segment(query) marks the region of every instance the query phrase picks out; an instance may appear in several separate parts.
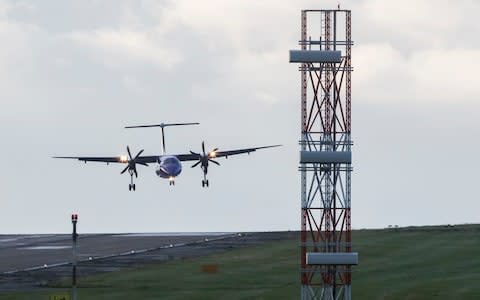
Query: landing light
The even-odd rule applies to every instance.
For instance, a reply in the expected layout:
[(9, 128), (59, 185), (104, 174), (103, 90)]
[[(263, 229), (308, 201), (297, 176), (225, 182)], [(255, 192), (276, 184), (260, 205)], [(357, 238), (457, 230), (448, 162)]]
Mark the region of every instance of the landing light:
[(125, 155), (121, 155), (120, 158), (120, 162), (124, 163), (128, 162), (128, 157)]
[(209, 152), (209, 157), (211, 158), (215, 158), (217, 154), (215, 153), (217, 152)]
[(170, 182), (173, 182), (174, 181), (174, 177), (172, 176), (170, 176), (169, 179)]

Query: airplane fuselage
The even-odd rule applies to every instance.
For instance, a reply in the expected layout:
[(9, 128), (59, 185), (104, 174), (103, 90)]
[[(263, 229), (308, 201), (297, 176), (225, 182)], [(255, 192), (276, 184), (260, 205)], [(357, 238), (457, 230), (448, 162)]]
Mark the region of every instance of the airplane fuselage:
[(162, 178), (166, 178), (171, 180), (173, 179), (180, 174), (182, 170), (182, 166), (180, 161), (176, 156), (166, 155), (164, 156), (160, 156), (159, 158), (158, 165), (155, 172), (156, 172), (157, 176), (161, 177)]

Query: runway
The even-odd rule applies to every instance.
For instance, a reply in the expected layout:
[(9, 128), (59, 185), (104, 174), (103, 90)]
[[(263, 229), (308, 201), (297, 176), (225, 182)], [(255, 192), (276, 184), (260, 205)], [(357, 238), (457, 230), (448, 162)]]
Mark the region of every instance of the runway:
[[(268, 241), (282, 239), (295, 236), (294, 232), (272, 232), (270, 233), (148, 233), (124, 234), (88, 234), (80, 235), (78, 241), (78, 265), (77, 272), (80, 277), (98, 273), (114, 271), (134, 266), (136, 267), (162, 261), (205, 255), (240, 247), (260, 244)], [(42, 287), (51, 282), (71, 275), (72, 247), (71, 235), (53, 235), (0, 235), (0, 291), (11, 290), (22, 290)]]

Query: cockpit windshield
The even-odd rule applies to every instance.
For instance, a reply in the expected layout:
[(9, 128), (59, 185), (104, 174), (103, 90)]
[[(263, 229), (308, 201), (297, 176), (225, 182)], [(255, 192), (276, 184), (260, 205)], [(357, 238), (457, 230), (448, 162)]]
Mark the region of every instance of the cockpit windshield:
[(168, 157), (164, 159), (163, 162), (165, 164), (176, 164), (178, 160), (179, 159), (177, 159), (174, 157)]

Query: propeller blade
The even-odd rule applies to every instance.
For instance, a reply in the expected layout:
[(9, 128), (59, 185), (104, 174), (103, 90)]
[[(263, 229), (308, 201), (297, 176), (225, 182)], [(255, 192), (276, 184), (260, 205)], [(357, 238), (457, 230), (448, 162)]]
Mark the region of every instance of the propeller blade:
[(127, 151), (130, 159), (132, 159), (132, 157), (128, 144), (127, 146)]
[(211, 159), (207, 160), (209, 161), (216, 164), (216, 165), (221, 166), (219, 165), (221, 164), (216, 161)]
[(199, 154), (194, 152), (190, 150), (190, 153), (193, 155), (199, 155)]
[(134, 173), (136, 177), (137, 178), (138, 178), (138, 174), (136, 169), (134, 169)]
[(120, 174), (122, 174), (126, 172), (129, 168), (129, 165), (127, 165)]
[(136, 160), (144, 151), (144, 149), (142, 149), (142, 151), (141, 149), (135, 157)]
[(210, 152), (215, 152), (219, 150), (219, 148), (215, 148)]
[(205, 148), (204, 141), (202, 141), (202, 148), (203, 154), (205, 157)]
[(148, 166), (148, 164), (143, 162), (136, 162), (136, 163), (144, 166)]
[(202, 161), (198, 161), (193, 165), (190, 167), (193, 168), (200, 164), (201, 162)]

